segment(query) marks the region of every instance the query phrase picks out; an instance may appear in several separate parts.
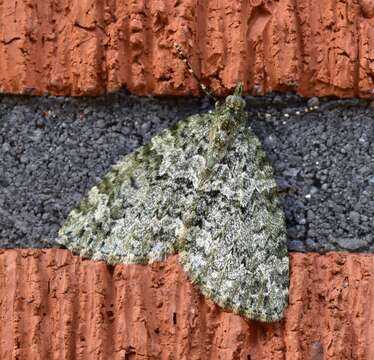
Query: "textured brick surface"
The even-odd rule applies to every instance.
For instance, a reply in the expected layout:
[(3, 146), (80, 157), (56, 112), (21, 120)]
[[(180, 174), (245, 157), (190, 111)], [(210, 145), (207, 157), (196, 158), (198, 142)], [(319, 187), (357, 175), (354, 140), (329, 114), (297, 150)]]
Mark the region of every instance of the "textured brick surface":
[(374, 256), (342, 253), (319, 254), (291, 254), (291, 274), (290, 301), (285, 320), (279, 323), (267, 324), (246, 321), (240, 317), (224, 311), (209, 300), (204, 299), (191, 285), (178, 263), (176, 255), (164, 263), (148, 266), (132, 265), (109, 267), (103, 263), (83, 260), (64, 250), (2, 250), (0, 254), (0, 354), (1, 360), (16, 359), (190, 359), (239, 359), (243, 360), (284, 359), (295, 360), (314, 359), (374, 359)]
[(119, 0), (62, 0), (56, 1), (29, 0), (25, 1), (1, 0), (0, 7), (0, 92), (39, 94), (43, 93), (72, 95), (93, 94), (116, 90), (124, 85), (137, 94), (184, 94), (197, 91), (197, 87), (173, 52), (173, 44), (178, 43), (189, 55), (191, 63), (206, 83), (217, 93), (227, 93), (240, 80), (245, 81), (246, 89), (257, 95), (272, 90), (290, 90), (306, 95), (371, 96), (374, 88), (374, 17), (374, 6), (371, 0), (320, 1), (298, 0), (205, 1), (189, 0), (141, 1)]

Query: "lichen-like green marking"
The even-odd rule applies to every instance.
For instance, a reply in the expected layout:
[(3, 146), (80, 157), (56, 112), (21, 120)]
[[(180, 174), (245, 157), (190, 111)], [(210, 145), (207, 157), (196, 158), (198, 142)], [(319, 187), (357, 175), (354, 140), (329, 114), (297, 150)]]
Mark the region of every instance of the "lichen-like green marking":
[(195, 285), (206, 295), (222, 306), (249, 318), (267, 322), (281, 320), (288, 298), (289, 266), (284, 216), (278, 202), (272, 170), (258, 139), (246, 125), (245, 103), (241, 96), (241, 88), (239, 86), (234, 94), (229, 97), (211, 113), (192, 116), (152, 138), (151, 142), (125, 157), (115, 165), (99, 184), (92, 188), (76, 210), (71, 212), (59, 233), (59, 242), (83, 257), (104, 260), (111, 264), (122, 263), (147, 263), (164, 260), (171, 254), (179, 253), (182, 265)]

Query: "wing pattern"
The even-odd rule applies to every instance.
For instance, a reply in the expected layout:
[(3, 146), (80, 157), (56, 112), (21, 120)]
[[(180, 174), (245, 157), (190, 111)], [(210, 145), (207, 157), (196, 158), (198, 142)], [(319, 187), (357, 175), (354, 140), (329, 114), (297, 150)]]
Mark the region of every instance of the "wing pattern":
[(276, 185), (272, 175), (272, 168), (268, 162), (257, 138), (248, 129), (243, 129), (222, 161), (214, 166), (211, 181), (205, 182), (195, 198), (195, 210), (190, 221), (190, 228), (185, 231), (184, 249), (181, 253), (181, 260), (185, 270), (199, 287), (204, 294), (212, 298), (219, 304), (249, 318), (265, 321), (275, 321), (281, 319), (288, 299), (288, 278), (289, 264), (284, 216), (276, 197)]
[[(220, 142), (212, 147), (212, 135), (223, 131), (226, 125), (217, 128), (217, 113), (196, 115), (178, 123), (175, 128), (165, 130), (153, 138), (149, 144), (126, 156), (113, 167), (103, 180), (90, 190), (77, 209), (71, 212), (59, 233), (59, 242), (81, 256), (113, 263), (147, 263), (164, 260), (170, 254), (179, 253), (182, 265), (194, 283), (206, 295), (222, 306), (228, 308), (249, 318), (265, 321), (279, 320), (287, 303), (288, 289), (288, 259), (286, 233), (283, 214), (276, 196), (276, 186), (271, 169), (257, 137), (242, 124), (231, 141), (226, 139), (224, 147), (218, 152)], [(224, 109), (223, 118), (227, 120), (230, 113)]]
[(201, 172), (204, 168), (204, 155), (208, 144), (209, 116), (196, 115), (178, 123), (172, 130), (166, 129), (144, 146), (120, 160), (102, 180), (90, 190), (77, 209), (71, 211), (65, 223), (59, 232), (59, 242), (81, 256), (97, 260), (104, 260), (111, 264), (120, 263), (146, 263), (163, 260), (169, 255), (177, 251), (178, 232), (182, 225), (184, 215), (192, 203)]

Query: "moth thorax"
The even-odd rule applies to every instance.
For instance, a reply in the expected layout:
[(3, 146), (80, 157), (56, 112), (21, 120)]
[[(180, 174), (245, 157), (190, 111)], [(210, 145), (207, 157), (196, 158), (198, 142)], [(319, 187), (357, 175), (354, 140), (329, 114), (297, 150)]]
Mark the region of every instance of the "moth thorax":
[(226, 97), (225, 102), (226, 106), (231, 109), (237, 112), (240, 112), (244, 110), (246, 105), (246, 103), (244, 99), (240, 96), (236, 95), (230, 95)]

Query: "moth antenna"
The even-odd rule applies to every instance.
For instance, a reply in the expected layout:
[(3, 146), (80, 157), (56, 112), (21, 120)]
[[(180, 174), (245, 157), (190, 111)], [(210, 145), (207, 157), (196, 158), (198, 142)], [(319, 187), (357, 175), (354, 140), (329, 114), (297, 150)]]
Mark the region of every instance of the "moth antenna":
[(188, 60), (187, 56), (185, 54), (179, 44), (175, 44), (175, 46), (177, 53), (178, 57), (185, 63), (190, 74), (198, 83), (201, 89), (206, 95), (207, 96), (211, 98), (216, 102), (217, 102), (217, 100), (208, 89), (206, 85), (202, 83), (200, 78), (197, 76)]

